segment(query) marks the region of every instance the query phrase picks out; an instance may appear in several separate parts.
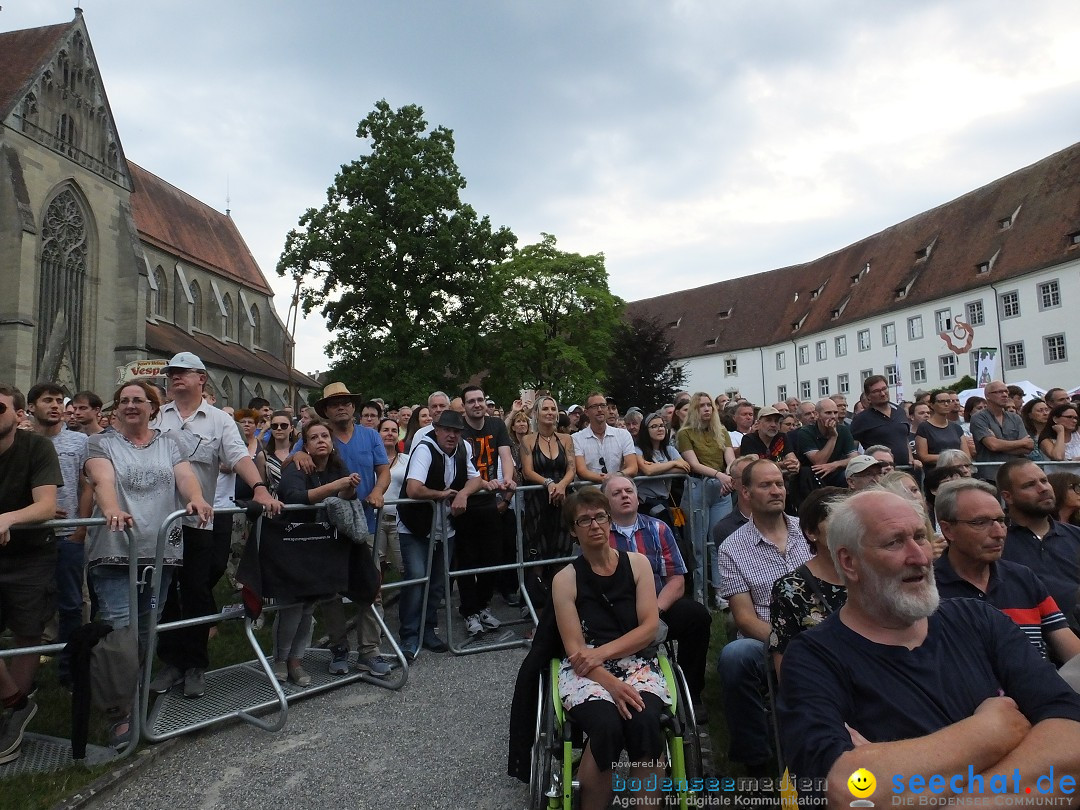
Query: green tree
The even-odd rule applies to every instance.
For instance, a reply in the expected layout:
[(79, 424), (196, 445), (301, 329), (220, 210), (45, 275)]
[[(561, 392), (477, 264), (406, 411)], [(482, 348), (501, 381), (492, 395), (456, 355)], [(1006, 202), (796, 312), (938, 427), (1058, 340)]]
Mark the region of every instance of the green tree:
[(609, 367), (607, 393), (615, 398), (624, 412), (628, 406), (636, 405), (647, 413), (673, 401), (675, 392), (683, 388), (686, 381), (684, 366), (672, 361), (672, 344), (659, 320), (636, 317), (622, 323), (614, 342), (614, 349)]
[(523, 248), (502, 269), (507, 276), (502, 327), (492, 334), (490, 344), (500, 346), (500, 354), (488, 377), (487, 392), (501, 402), (510, 402), (517, 397), (517, 388), (548, 389), (562, 405), (581, 400), (591, 390), (603, 385), (614, 336), (619, 326), (623, 302), (610, 292), (603, 254), (583, 255), (557, 250), (555, 236), (543, 233), (541, 242)]
[(341, 168), (328, 192), (325, 206), (306, 210), (287, 237), (277, 273), (303, 279), (301, 298), (305, 314), (320, 306), (334, 338), (326, 349), (334, 360), (332, 375), (365, 394), (380, 394), (393, 400), (413, 399), (467, 377), (487, 355), (483, 335), (496, 325), (504, 281), (498, 266), (511, 256), (517, 238), (506, 228), (495, 229), (459, 196), (466, 184), (455, 162), (453, 131), (440, 126), (429, 131), (421, 108), (412, 104), (393, 111), (384, 99), (358, 124), (357, 137), (367, 141), (369, 152)]

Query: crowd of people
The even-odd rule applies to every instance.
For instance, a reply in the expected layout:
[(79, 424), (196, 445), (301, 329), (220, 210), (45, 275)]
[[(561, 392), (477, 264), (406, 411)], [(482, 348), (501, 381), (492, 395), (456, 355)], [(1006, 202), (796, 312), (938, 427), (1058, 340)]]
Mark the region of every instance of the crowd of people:
[[(933, 726), (928, 707), (904, 707), (925, 726), (886, 724), (892, 737), (877, 733), (878, 714), (847, 715), (853, 694), (891, 684), (905, 664), (877, 648), (899, 641), (912, 650), (940, 631), (951, 642), (956, 622), (973, 621), (1012, 655), (1026, 636), (1023, 663), (1040, 671), (1035, 681), (1058, 690), (1053, 669), (1080, 654), (1080, 477), (1066, 467), (1047, 476), (1036, 462), (1080, 460), (1079, 408), (1061, 388), (1036, 401), (996, 380), (962, 406), (956, 393), (942, 388), (893, 404), (885, 377), (870, 376), (850, 413), (845, 396), (757, 405), (739, 397), (680, 391), (668, 404), (643, 403), (625, 409), (600, 391), (565, 407), (544, 391), (502, 409), (474, 384), (455, 397), (435, 390), (424, 403), (394, 407), (331, 382), (314, 405), (296, 414), (255, 398), (244, 409), (217, 408), (202, 360), (182, 351), (165, 368), (166, 391), (141, 380), (120, 385), (109, 408), (91, 391), (68, 398), (58, 385), (38, 384), (26, 393), (0, 385), (0, 622), (18, 646), (34, 646), (47, 636), (62, 642), (92, 613), (117, 629), (137, 620), (142, 631), (155, 604), (162, 622), (216, 613), (213, 589), (225, 573), (239, 587), (251, 523), (245, 516), (214, 512), (237, 504), (257, 506), (272, 521), (287, 503), (316, 506), (336, 497), (361, 503), (367, 543), (379, 564), (431, 585), (404, 587), (399, 604), (400, 645), (409, 663), (423, 650), (446, 652), (438, 611), (444, 600), (443, 545), (455, 569), (468, 570), (514, 562), (519, 527), (525, 555), (525, 590), (541, 615), (552, 614), (564, 663), (560, 684), (565, 705), (595, 739), (582, 763), (586, 806), (604, 806), (606, 774), (623, 749), (647, 770), (659, 767), (654, 715), (669, 698), (652, 659), (659, 625), (678, 643), (678, 655), (698, 718), (707, 716), (701, 697), (713, 610), (728, 610), (738, 635), (721, 649), (718, 663), (732, 759), (752, 775), (768, 773), (776, 755), (767, 728), (764, 684), (778, 676), (785, 754), (803, 776), (832, 775), (850, 748), (937, 733), (973, 715), (986, 695), (969, 683)], [(389, 675), (394, 662), (380, 654), (380, 628), (367, 605), (357, 605), (357, 651), (351, 656), (343, 599), (310, 583), (288, 590), (293, 606), (276, 614), (274, 676), (302, 687), (311, 682), (301, 663), (318, 613), (331, 643), (331, 674), (358, 668), (378, 677)], [(153, 691), (176, 689), (194, 700), (206, 693), (208, 625), (161, 634)], [(459, 621), (470, 638), (498, 629), (494, 598), (526, 614), (515, 572), (455, 575)], [(0, 763), (17, 757), (23, 731), (34, 715), (35, 654), (0, 661)], [(162, 520), (178, 508), (188, 513), (167, 535), (159, 594), (140, 590), (139, 605), (128, 605), (128, 561), (152, 566)], [(1057, 691), (1050, 711), (1025, 688), (1023, 699), (994, 713), (1024, 712), (1038, 741), (1043, 718), (1080, 722), (1080, 698)], [(981, 599), (1013, 620), (1008, 625), (972, 609), (938, 611), (929, 591)], [(49, 530), (31, 524), (74, 516), (103, 518), (104, 526)], [(110, 711), (112, 743), (128, 739), (131, 706)], [(853, 637), (860, 636), (874, 677), (863, 683)], [(1009, 749), (1046, 752), (1025, 735)], [(789, 672), (816, 666), (813, 685)], [(57, 658), (61, 683), (70, 683), (69, 661)], [(804, 711), (810, 694), (822, 713)]]

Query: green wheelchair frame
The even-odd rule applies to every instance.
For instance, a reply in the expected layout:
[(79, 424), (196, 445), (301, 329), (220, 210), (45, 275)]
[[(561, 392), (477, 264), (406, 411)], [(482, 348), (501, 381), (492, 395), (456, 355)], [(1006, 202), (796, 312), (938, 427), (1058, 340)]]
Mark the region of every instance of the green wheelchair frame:
[[(572, 810), (574, 790), (578, 785), (574, 779), (574, 734), (558, 694), (558, 676), (561, 664), (560, 659), (551, 659), (547, 678), (540, 678), (537, 718), (530, 770), (530, 810)], [(679, 809), (686, 810), (690, 805), (690, 792), (685, 789), (689, 779), (703, 777), (700, 743), (695, 716), (682, 670), (661, 650), (658, 659), (672, 702), (661, 722), (667, 745), (669, 778), (685, 787), (676, 793)]]

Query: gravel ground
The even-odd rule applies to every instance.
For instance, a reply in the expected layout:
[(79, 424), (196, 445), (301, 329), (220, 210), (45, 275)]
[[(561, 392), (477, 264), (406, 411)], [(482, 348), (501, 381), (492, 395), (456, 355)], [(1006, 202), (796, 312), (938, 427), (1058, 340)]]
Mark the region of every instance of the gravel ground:
[(514, 680), (526, 651), (519, 649), (464, 656), (424, 653), (410, 670), (408, 683), (399, 693), (358, 682), (291, 705), (286, 727), (274, 735), (239, 722), (182, 738), (170, 753), (88, 806), (96, 808), (139, 807), (184, 810), (191, 808), (334, 808), (362, 810), (369, 808), (523, 808), (527, 802), (527, 786), (505, 775), (508, 719)]

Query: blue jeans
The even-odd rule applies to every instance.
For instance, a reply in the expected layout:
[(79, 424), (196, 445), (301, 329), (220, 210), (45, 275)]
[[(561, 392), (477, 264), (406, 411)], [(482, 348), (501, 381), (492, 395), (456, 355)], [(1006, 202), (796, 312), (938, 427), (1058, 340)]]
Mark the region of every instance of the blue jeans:
[(721, 677), (725, 714), (730, 736), (729, 745), (729, 759), (749, 765), (758, 765), (769, 760), (771, 753), (768, 728), (762, 691), (767, 688), (765, 666), (765, 644), (757, 639), (739, 638), (729, 642), (722, 648), (718, 662), (718, 671)]
[[(69, 641), (72, 633), (82, 625), (83, 609), (83, 580), (85, 568), (85, 543), (72, 541), (65, 537), (58, 537), (56, 542), (57, 554), (55, 571), (56, 583), (56, 599), (58, 615), (58, 640), (65, 643)], [(58, 658), (58, 668), (61, 679), (70, 678), (70, 665), (69, 656), (63, 652)]]
[[(98, 618), (116, 629), (128, 626), (130, 621), (129, 574), (127, 565), (98, 565), (89, 569), (89, 579), (98, 601)], [(138, 611), (140, 658), (146, 654), (148, 638), (148, 625), (151, 607), (151, 586), (149, 581), (138, 590)], [(174, 566), (164, 566), (156, 602), (158, 618), (160, 618), (168, 589), (174, 573)]]
[[(703, 479), (691, 476), (683, 500), (683, 508), (690, 513), (690, 519), (693, 523), (695, 547), (699, 550), (706, 548), (713, 528), (718, 522), (731, 513), (733, 507), (730, 493), (721, 494), (721, 483), (715, 479)], [(718, 558), (714, 548), (709, 559), (710, 580), (713, 588), (719, 587), (720, 581)]]
[[(425, 609), (425, 637), (433, 637), (437, 625), (439, 605), (445, 595), (445, 568), (442, 543), (437, 542), (434, 549), (427, 603), (423, 605), (424, 585), (420, 584), (403, 588), (399, 603), (401, 649), (415, 651), (419, 649), (421, 611)], [(398, 535), (403, 567), (403, 577), (407, 580), (424, 578), (427, 574), (427, 566), (430, 543), (428, 539), (402, 532)], [(451, 555), (453, 539), (448, 541)]]

